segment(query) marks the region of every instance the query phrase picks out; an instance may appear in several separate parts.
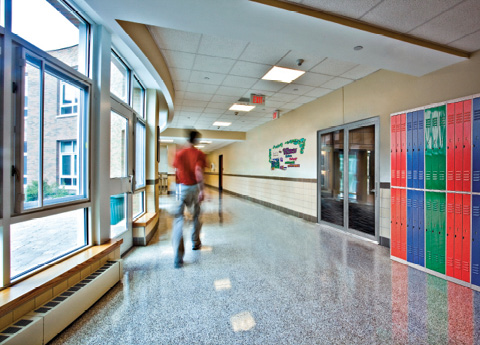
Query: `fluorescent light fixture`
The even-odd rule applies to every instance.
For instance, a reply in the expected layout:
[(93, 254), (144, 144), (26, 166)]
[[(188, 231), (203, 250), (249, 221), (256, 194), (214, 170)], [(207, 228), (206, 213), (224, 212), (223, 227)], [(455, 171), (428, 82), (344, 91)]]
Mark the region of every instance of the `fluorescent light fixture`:
[(232, 111), (237, 111), (248, 112), (255, 108), (255, 106), (243, 104), (237, 103), (235, 103), (228, 109)]
[(195, 148), (203, 148), (206, 146), (202, 145), (195, 145)]
[(160, 142), (163, 143), (172, 143), (175, 141), (172, 139), (160, 139)]
[(231, 124), (231, 122), (223, 122), (217, 121), (213, 123), (213, 126), (230, 126)]
[(202, 140), (201, 139), (200, 144), (211, 144), (212, 142), (213, 141)]
[(270, 80), (282, 82), (286, 83), (290, 83), (305, 73), (305, 71), (296, 70), (292, 69), (275, 66), (262, 77), (263, 80)]

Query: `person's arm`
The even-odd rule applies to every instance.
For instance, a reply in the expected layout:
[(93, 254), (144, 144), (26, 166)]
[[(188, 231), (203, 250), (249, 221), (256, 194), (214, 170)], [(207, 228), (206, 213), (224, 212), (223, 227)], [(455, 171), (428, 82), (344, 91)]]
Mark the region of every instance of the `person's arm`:
[(195, 168), (195, 175), (197, 183), (197, 184), (199, 187), (199, 201), (203, 201), (204, 199), (204, 179), (203, 168), (199, 165), (198, 164)]

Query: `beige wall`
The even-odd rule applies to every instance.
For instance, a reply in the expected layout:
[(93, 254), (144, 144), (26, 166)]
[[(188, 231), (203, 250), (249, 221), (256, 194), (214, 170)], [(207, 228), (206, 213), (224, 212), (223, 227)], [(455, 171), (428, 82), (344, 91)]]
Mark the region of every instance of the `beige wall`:
[[(480, 93), (480, 51), (469, 60), (421, 77), (414, 77), (398, 73), (381, 70), (363, 79), (346, 86), (284, 115), (280, 119), (271, 121), (247, 133), (246, 141), (232, 144), (208, 155), (208, 164), (213, 161), (218, 167), (218, 155), (224, 154), (224, 173), (233, 174), (307, 178), (316, 178), (316, 132), (326, 128), (375, 116), (380, 116), (380, 162), (380, 182), (390, 182), (389, 145), (389, 122), (391, 113), (470, 95)], [(300, 168), (292, 168), (285, 171), (270, 169), (268, 158), (268, 149), (285, 140), (306, 138), (306, 145)]]

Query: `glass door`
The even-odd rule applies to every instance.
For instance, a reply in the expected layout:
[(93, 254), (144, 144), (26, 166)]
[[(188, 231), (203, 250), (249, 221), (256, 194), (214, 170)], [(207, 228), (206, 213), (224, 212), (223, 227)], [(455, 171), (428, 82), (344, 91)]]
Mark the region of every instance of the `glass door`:
[(112, 105), (110, 121), (110, 214), (111, 238), (122, 238), (124, 242), (122, 248), (130, 248), (133, 243), (132, 222), (133, 161), (133, 147), (134, 143), (133, 136), (133, 123), (134, 115), (132, 111), (128, 111), (124, 106), (112, 99)]
[(378, 117), (318, 132), (319, 154), (318, 182), (319, 194), (318, 223), (324, 222), (351, 233), (374, 240), (378, 241), (378, 166), (378, 130), (379, 124)]

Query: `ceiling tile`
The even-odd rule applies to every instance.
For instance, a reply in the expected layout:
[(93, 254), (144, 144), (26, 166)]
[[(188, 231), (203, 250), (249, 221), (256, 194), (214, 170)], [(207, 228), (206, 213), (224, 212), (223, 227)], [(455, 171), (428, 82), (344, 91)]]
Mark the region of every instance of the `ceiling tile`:
[(460, 49), (467, 51), (472, 52), (480, 50), (480, 29), (479, 31), (475, 32), (449, 44), (451, 46), (455, 48)]
[(271, 65), (275, 65), (284, 56), (289, 52), (289, 49), (274, 47), (263, 45), (259, 45), (250, 43), (242, 54), (239, 58), (239, 60), (252, 62), (262, 64)]
[(206, 107), (203, 111), (203, 114), (208, 117), (213, 117), (218, 116), (226, 111), (225, 109), (214, 108), (210, 107)]
[(255, 89), (268, 91), (277, 92), (283, 88), (286, 84), (284, 83), (273, 81), (260, 79), (254, 84), (252, 88)]
[(314, 88), (314, 87), (304, 85), (300, 85), (293, 83), (291, 84), (289, 84), (283, 88), (281, 92), (284, 93), (288, 93), (294, 95), (300, 96), (305, 94), (308, 92), (312, 91)]
[(330, 89), (320, 88), (316, 88), (306, 93), (305, 96), (316, 97), (318, 98), (323, 96), (331, 92), (332, 90)]
[(260, 78), (264, 76), (273, 65), (268, 65), (255, 63), (244, 61), (237, 61), (230, 72), (232, 75), (248, 77)]
[(196, 93), (190, 92), (186, 92), (185, 95), (184, 101), (186, 100), (205, 101), (210, 101), (212, 97), (212, 94)]
[(402, 1), (394, 0), (384, 0), (377, 6), (363, 16), (361, 20), (389, 29), (401, 32), (406, 33), (430, 20), (463, 0), (451, 0), (447, 1), (443, 0)]
[(378, 70), (378, 68), (371, 67), (362, 65), (358, 65), (352, 69), (341, 75), (341, 77), (358, 80)]
[(225, 74), (214, 73), (212, 72), (208, 72), (192, 71), (191, 75), (190, 76), (190, 82), (208, 84), (215, 85), (219, 85), (222, 83), (226, 76)]
[(192, 69), (195, 58), (195, 54), (175, 51), (167, 50), (162, 50), (163, 55), (169, 68)]
[(285, 101), (281, 101), (267, 100), (266, 103), (269, 107), (279, 108), (283, 106), (286, 102)]
[(381, 0), (357, 0), (353, 1), (349, 0), (339, 0), (335, 1), (327, 0), (303, 0), (302, 4), (307, 6), (325, 11), (330, 12), (357, 19), (381, 2)]
[(175, 91), (177, 92), (180, 91), (186, 91), (187, 88), (189, 83), (185, 81), (175, 80), (177, 81), (173, 81)]
[(203, 55), (197, 55), (193, 66), (193, 70), (220, 73), (226, 74), (230, 71), (232, 67), (235, 62), (235, 60), (220, 57), (216, 57)]
[(301, 96), (294, 100), (295, 103), (301, 103), (305, 104), (313, 101), (317, 98), (315, 97), (303, 96)]
[(229, 109), (231, 105), (230, 103), (216, 102), (209, 102), (208, 104), (208, 108), (223, 109), (225, 111)]
[(480, 30), (480, 22), (479, 18), (480, 10), (480, 1), (476, 0), (467, 0), (447, 11), (428, 22), (411, 31), (410, 34), (424, 38), (436, 42), (446, 44), (457, 40), (478, 30)]
[(234, 103), (235, 102), (239, 99), (238, 95), (236, 96), (228, 96), (216, 94), (212, 97), (211, 101), (216, 102)]
[(288, 102), (292, 101), (299, 96), (294, 94), (279, 93), (275, 93), (275, 94), (269, 97), (267, 97), (267, 101), (270, 100), (277, 101), (281, 101)]
[(245, 93), (247, 89), (245, 88), (234, 87), (226, 86), (223, 85), (218, 88), (217, 93), (218, 95), (229, 96), (233, 96), (237, 97), (237, 100)]
[(206, 107), (209, 102), (205, 101), (186, 100), (185, 100), (182, 103), (182, 105), (187, 106), (194, 107), (202, 109)]
[[(297, 51), (290, 51), (287, 55), (282, 58), (276, 65), (278, 66), (305, 71), (309, 70), (324, 60), (327, 57), (315, 56), (311, 55)], [(304, 60), (300, 67), (298, 65), (297, 60), (301, 59)]]
[(256, 79), (248, 77), (233, 76), (229, 75), (228, 75), (223, 82), (223, 85), (228, 86), (242, 88), (251, 88), (256, 81)]
[(335, 78), (329, 81), (322, 85), (323, 88), (333, 89), (334, 90), (342, 87), (351, 83), (354, 80), (338, 77)]
[(201, 36), (200, 34), (189, 32), (166, 28), (162, 28), (153, 26), (148, 26), (149, 29), (155, 41), (160, 49), (166, 49), (180, 51), (185, 52), (196, 53), (198, 48)]
[(200, 83), (189, 83), (186, 89), (186, 91), (190, 92), (201, 93), (207, 93), (211, 94), (215, 93), (219, 86)]
[(303, 75), (297, 79), (295, 80), (295, 84), (307, 85), (308, 86), (318, 87), (334, 77), (330, 75), (321, 74), (319, 73), (308, 72)]
[(328, 58), (319, 64), (310, 70), (312, 72), (321, 73), (333, 76), (337, 76), (345, 73), (350, 70), (357, 65), (352, 63), (334, 59)]
[(172, 80), (175, 80), (188, 81), (190, 76), (191, 70), (189, 69), (188, 69), (173, 68), (169, 69)]
[(203, 35), (201, 39), (200, 44), (198, 51), (198, 54), (202, 54), (227, 58), (233, 59), (237, 59), (244, 50), (248, 43), (214, 36)]

